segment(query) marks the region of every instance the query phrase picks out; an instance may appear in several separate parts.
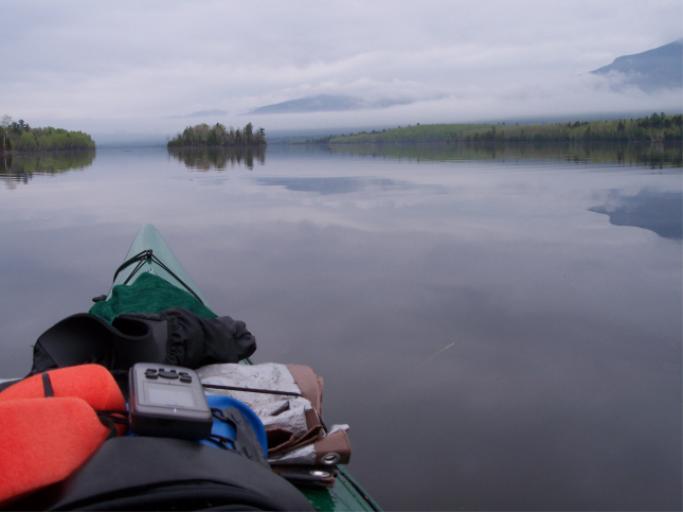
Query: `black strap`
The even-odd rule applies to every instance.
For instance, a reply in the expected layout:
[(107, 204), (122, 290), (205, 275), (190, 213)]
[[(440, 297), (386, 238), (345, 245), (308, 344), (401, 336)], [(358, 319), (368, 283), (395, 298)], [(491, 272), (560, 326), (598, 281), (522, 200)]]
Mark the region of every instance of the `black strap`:
[(132, 278), (143, 266), (146, 263), (154, 262), (167, 272), (174, 278), (192, 295), (202, 304), (204, 303), (197, 293), (174, 272), (154, 254), (153, 249), (147, 249), (138, 253), (122, 263), (115, 272), (113, 279), (114, 282), (119, 274), (119, 273), (134, 263), (138, 263), (122, 284), (126, 285)]
[[(115, 281), (119, 273), (132, 264), (141, 261), (145, 261), (145, 259), (151, 259), (151, 257), (148, 257), (148, 253), (152, 250), (146, 250), (138, 253), (122, 263), (117, 269), (114, 274), (113, 281)], [(126, 284), (130, 278), (137, 271), (137, 267), (131, 274), (126, 281)]]
[(53, 389), (49, 374), (45, 371), (42, 375), (42, 381), (44, 393), (45, 398), (46, 397), (53, 397), (54, 395), (54, 389)]
[(135, 267), (129, 275), (125, 280), (123, 284), (125, 285), (129, 283), (132, 278), (140, 269), (146, 263), (146, 259), (140, 259)]
[(125, 410), (100, 410), (97, 414), (107, 415), (115, 424), (124, 425), (128, 425), (129, 422), (128, 417), (128, 412)]
[(267, 394), (300, 397), (304, 396), (300, 393), (277, 390), (273, 390), (257, 388), (249, 388), (236, 386), (232, 386), (212, 384), (202, 383), (202, 386), (206, 388), (213, 389), (247, 392)]
[(219, 420), (230, 424), (235, 432), (235, 439), (230, 439), (213, 433), (208, 439), (224, 448), (229, 448), (229, 442), (233, 445), (235, 451), (253, 461), (267, 466), (268, 464), (255, 433), (253, 429), (245, 420), (241, 413), (236, 408), (229, 408), (223, 409), (213, 408), (211, 409), (213, 417)]
[(128, 425), (128, 420), (126, 411), (108, 410), (104, 410), (100, 411), (96, 411), (97, 417), (103, 425), (109, 429), (109, 434), (107, 439), (112, 439), (118, 435), (116, 425)]

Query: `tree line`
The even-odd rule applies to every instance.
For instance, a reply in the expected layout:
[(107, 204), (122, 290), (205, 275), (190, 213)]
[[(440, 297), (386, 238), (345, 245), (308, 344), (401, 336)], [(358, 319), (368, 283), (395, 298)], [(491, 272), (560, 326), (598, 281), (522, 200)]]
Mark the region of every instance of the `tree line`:
[(89, 134), (79, 131), (71, 131), (59, 128), (47, 127), (33, 128), (22, 119), (14, 122), (10, 116), (3, 116), (0, 126), (0, 153), (15, 151), (43, 151), (95, 149), (95, 143)]
[(564, 123), (529, 124), (512, 123), (486, 124), (450, 124), (416, 125), (391, 129), (367, 131), (345, 135), (332, 136), (319, 141), (333, 144), (362, 143), (410, 143), (459, 142), (586, 142), (595, 141), (670, 143), (681, 143), (683, 139), (683, 116), (654, 113), (643, 118), (591, 121), (580, 121)]
[(259, 127), (255, 132), (251, 121), (241, 129), (227, 128), (219, 122), (212, 126), (205, 123), (186, 127), (183, 132), (168, 141), (167, 145), (169, 148), (196, 147), (227, 147), (240, 148), (266, 146), (265, 130)]

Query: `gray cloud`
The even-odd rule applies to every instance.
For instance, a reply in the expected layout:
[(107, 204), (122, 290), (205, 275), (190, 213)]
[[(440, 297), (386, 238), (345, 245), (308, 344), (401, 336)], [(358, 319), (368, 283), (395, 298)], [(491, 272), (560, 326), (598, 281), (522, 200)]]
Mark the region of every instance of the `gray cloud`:
[(393, 2), (264, 2), (240, 5), (222, 2), (134, 2), (96, 3), (77, 1), (57, 2), (3, 2), (3, 41), (0, 52), (3, 68), (0, 78), (0, 110), (37, 124), (52, 123), (104, 132), (125, 130), (140, 133), (171, 133), (183, 127), (185, 113), (209, 111), (213, 120), (241, 126), (245, 121), (243, 114), (256, 107), (312, 95), (341, 94), (372, 101), (401, 97), (414, 103), (373, 111), (354, 113), (260, 116), (259, 123), (270, 129), (399, 124), (418, 122), (493, 119), (509, 116), (542, 115), (680, 108), (680, 93), (646, 95), (637, 90), (611, 91), (599, 77), (588, 76), (588, 71), (613, 61), (614, 57), (654, 47), (679, 38), (683, 4), (676, 0), (646, 2), (600, 1), (551, 2), (528, 0), (511, 2), (491, 1), (484, 3), (432, 1), (401, 4)]

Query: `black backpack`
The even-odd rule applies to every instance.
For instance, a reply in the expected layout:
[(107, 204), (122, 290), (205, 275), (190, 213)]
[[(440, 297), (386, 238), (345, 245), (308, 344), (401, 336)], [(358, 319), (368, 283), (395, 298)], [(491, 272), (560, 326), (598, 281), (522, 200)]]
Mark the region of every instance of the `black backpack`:
[(229, 450), (221, 450), (189, 441), (166, 438), (128, 436), (113, 438), (105, 442), (94, 456), (65, 482), (10, 505), (12, 509), (85, 510), (172, 510), (176, 511), (195, 510), (314, 510), (300, 491), (268, 468)]

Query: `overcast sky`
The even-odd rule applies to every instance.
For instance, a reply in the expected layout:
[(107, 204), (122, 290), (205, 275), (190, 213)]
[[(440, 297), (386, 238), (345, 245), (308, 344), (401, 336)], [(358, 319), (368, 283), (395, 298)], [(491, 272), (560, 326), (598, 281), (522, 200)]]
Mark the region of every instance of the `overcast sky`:
[[(94, 133), (171, 134), (186, 125), (202, 121), (242, 125), (250, 119), (267, 130), (369, 126), (447, 121), (454, 122), (519, 117), (681, 108), (681, 93), (645, 94), (634, 89), (616, 92), (588, 71), (611, 62), (616, 56), (644, 51), (682, 37), (683, 4), (682, 0), (500, 1), (290, 1), (219, 2), (125, 1), (2, 1), (2, 43), (0, 47), (0, 112), (25, 119), (32, 125), (50, 124), (88, 130)], [(413, 103), (388, 108), (339, 113), (255, 116), (244, 114), (257, 106), (320, 93), (342, 94), (368, 99), (397, 99)], [(226, 113), (202, 118), (181, 116), (201, 110), (222, 110)]]

